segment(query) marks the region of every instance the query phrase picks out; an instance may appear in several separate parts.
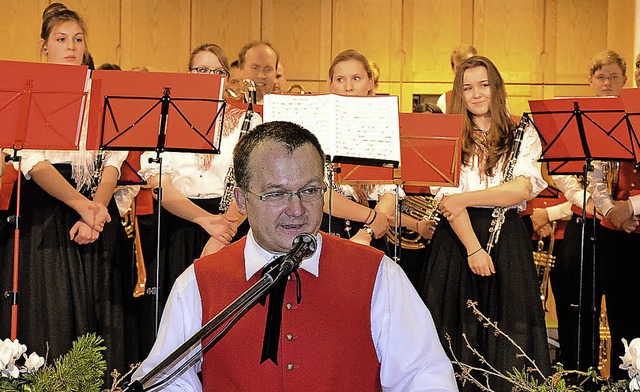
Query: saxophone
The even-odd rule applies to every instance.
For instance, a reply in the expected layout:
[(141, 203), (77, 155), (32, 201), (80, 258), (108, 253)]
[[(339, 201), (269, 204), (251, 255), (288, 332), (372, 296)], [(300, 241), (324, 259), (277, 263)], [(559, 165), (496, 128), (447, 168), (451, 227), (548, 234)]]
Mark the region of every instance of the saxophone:
[[(514, 135), (514, 143), (508, 160), (505, 167), (503, 182), (507, 182), (513, 180), (513, 171), (516, 163), (525, 129), (530, 121), (527, 115), (525, 114), (516, 128)], [(507, 210), (507, 206), (498, 206), (493, 209), (491, 225), (489, 229), (490, 235), (486, 248), (486, 252), (490, 255), (491, 249), (497, 244), (501, 232), (501, 228), (505, 220), (505, 214)]]
[[(249, 79), (245, 79), (243, 82), (247, 88), (247, 94), (245, 95), (248, 105), (241, 128), (239, 138), (241, 138), (249, 131), (252, 117), (254, 112), (253, 107), (256, 97), (256, 90), (254, 82)], [(233, 199), (233, 192), (236, 186), (236, 182), (234, 172), (233, 164), (232, 162), (225, 177), (225, 190), (220, 202), (219, 209), (220, 213), (225, 213), (228, 209)]]

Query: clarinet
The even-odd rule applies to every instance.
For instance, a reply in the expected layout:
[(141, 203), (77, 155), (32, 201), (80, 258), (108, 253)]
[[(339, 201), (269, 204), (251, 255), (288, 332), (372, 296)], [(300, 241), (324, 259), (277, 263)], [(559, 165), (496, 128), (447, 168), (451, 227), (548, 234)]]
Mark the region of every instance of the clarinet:
[[(504, 170), (503, 182), (507, 182), (513, 180), (513, 172), (521, 145), (522, 138), (526, 127), (529, 123), (529, 119), (527, 115), (524, 115), (515, 130), (514, 137), (514, 144), (507, 163)], [(501, 232), (501, 228), (505, 220), (505, 214), (508, 208), (504, 206), (498, 206), (493, 209), (491, 225), (489, 229), (490, 236), (486, 248), (486, 252), (490, 254), (491, 250), (497, 244)]]
[[(239, 140), (249, 131), (252, 117), (254, 112), (253, 107), (253, 102), (255, 101), (256, 91), (254, 81), (247, 79), (243, 81), (247, 86), (248, 92), (246, 96), (248, 104), (240, 132)], [(232, 163), (225, 177), (225, 190), (220, 202), (219, 209), (221, 213), (225, 213), (228, 209), (233, 199), (233, 192), (236, 186), (233, 163)]]
[(93, 199), (97, 190), (97, 189), (100, 184), (102, 177), (102, 173), (103, 169), (104, 159), (106, 155), (106, 150), (100, 150), (97, 155), (95, 161), (94, 166), (94, 170), (92, 174), (90, 188), (89, 190), (91, 199)]

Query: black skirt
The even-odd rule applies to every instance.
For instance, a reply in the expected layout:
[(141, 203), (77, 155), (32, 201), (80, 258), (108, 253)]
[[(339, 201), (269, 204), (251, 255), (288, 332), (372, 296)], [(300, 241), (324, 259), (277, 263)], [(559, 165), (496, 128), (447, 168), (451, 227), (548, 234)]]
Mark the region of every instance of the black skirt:
[[(109, 372), (116, 367), (121, 373), (128, 371), (129, 365), (125, 358), (123, 301), (128, 288), (123, 283), (123, 273), (128, 267), (123, 265), (131, 259), (128, 247), (124, 246), (126, 234), (120, 220), (117, 207), (113, 198), (108, 207), (112, 221), (106, 223), (103, 231), (95, 242), (85, 245), (79, 245), (70, 239), (69, 230), (81, 218), (75, 211), (47, 193), (32, 180), (27, 181), (23, 176), (21, 183), (21, 209), (19, 255), (19, 273), (18, 338), (30, 351), (34, 351), (43, 356), (47, 353), (50, 362), (71, 349), (73, 341), (85, 333), (94, 332), (104, 338), (106, 347), (104, 354), (108, 368), (106, 379), (110, 379)], [(5, 226), (0, 265), (0, 291), (4, 292), (12, 288), (13, 250), (13, 235), (10, 226)], [(0, 336), (10, 337), (11, 303), (3, 300), (0, 309)], [(55, 165), (56, 169), (75, 187), (71, 177), (71, 165)], [(14, 189), (10, 210), (12, 214), (15, 210), (17, 193)]]
[[(467, 305), (467, 301), (475, 301), (480, 311), (498, 325), (536, 364), (545, 376), (551, 374), (550, 359), (547, 341), (546, 328), (536, 272), (533, 260), (531, 239), (522, 220), (515, 209), (507, 210), (499, 241), (491, 252), (496, 274), (490, 277), (483, 277), (472, 273), (467, 260), (467, 252), (446, 219), (441, 220), (432, 239), (430, 254), (422, 273), (419, 292), (433, 316), (442, 344), (450, 357), (472, 366), (485, 367), (466, 345), (463, 335), (476, 350), (494, 367), (505, 374), (514, 368), (522, 370), (533, 366), (521, 354), (516, 347), (503, 336), (496, 335), (491, 327), (485, 327)], [(488, 242), (492, 209), (469, 208), (468, 212), (476, 235), (483, 246)], [(513, 386), (492, 377), (491, 384), (495, 391), (509, 391)], [(468, 381), (460, 390), (476, 390)], [(483, 381), (485, 376), (478, 372), (473, 372), (476, 378)], [(454, 365), (456, 372), (461, 370)]]

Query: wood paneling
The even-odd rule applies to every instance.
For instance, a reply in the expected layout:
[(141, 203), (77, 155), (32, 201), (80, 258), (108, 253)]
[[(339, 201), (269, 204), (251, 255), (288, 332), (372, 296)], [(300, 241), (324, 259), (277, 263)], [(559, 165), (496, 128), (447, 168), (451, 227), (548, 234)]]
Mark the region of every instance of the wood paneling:
[(260, 39), (261, 24), (260, 1), (256, 0), (248, 1), (228, 1), (192, 0), (191, 15), (192, 32), (191, 37), (190, 50), (204, 43), (216, 43), (223, 48), (230, 62), (236, 60), (239, 52), (243, 45), (253, 40)]
[[(515, 114), (528, 109), (528, 100), (573, 95), (591, 95), (590, 88), (586, 84), (589, 62), (597, 52), (609, 48), (618, 51), (628, 60), (628, 87), (632, 86), (634, 51), (633, 37), (636, 25), (637, 0), (279, 0), (69, 0), (64, 4), (80, 13), (86, 20), (89, 28), (88, 43), (96, 65), (106, 62), (117, 62), (125, 69), (145, 64), (152, 71), (184, 72), (190, 51), (200, 43), (213, 42), (223, 46), (231, 62), (244, 44), (252, 40), (269, 40), (279, 51), (291, 84), (302, 84), (307, 91), (327, 92), (327, 71), (334, 56), (344, 49), (355, 48), (377, 63), (381, 70), (379, 93), (399, 95), (402, 111), (411, 110), (413, 94), (439, 94), (449, 89), (453, 78), (449, 63), (449, 53), (460, 43), (470, 43), (496, 63), (508, 86), (510, 107)], [(37, 47), (42, 11), (52, 0), (3, 0), (3, 22), (0, 29), (5, 39), (0, 49), (0, 58), (27, 61), (41, 61)]]
[(0, 59), (20, 61), (40, 61), (39, 45), (40, 33), (42, 22), (42, 12), (49, 2), (42, 0), (35, 1), (13, 0), (2, 0), (2, 20), (0, 24), (0, 34), (3, 38), (3, 42), (0, 46)]
[(331, 54), (329, 42), (323, 35), (323, 23), (327, 23), (326, 14), (326, 1), (309, 2), (308, 0), (269, 0), (264, 3), (263, 37), (273, 43), (280, 55), (280, 59), (284, 65), (289, 79), (320, 81), (325, 79)]
[(121, 19), (120, 10), (120, 0), (68, 0), (63, 3), (69, 8), (77, 12), (86, 22), (88, 31), (87, 38), (87, 46), (94, 60), (96, 68), (103, 63), (115, 63), (119, 65), (121, 60), (119, 51), (120, 45), (120, 23)]
[(151, 71), (178, 72), (185, 72), (188, 64), (188, 56), (191, 50), (191, 14), (190, 10), (191, 2), (187, 0), (121, 0), (122, 8), (121, 38), (122, 42), (122, 69), (129, 69), (135, 66), (146, 66)]

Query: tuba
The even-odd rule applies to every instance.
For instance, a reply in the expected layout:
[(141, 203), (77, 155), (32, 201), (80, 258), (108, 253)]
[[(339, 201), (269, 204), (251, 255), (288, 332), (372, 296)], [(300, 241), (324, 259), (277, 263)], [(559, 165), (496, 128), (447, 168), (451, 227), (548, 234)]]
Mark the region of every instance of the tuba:
[[(402, 200), (400, 208), (401, 212), (406, 214), (417, 220), (432, 220), (439, 221), (440, 217), (437, 209), (439, 204), (432, 196), (420, 195), (412, 195), (406, 197)], [(426, 246), (420, 241), (422, 237), (416, 232), (405, 228), (402, 231), (402, 236), (400, 240), (401, 248), (411, 250), (423, 249)], [(396, 243), (395, 230), (388, 230), (386, 234), (386, 239), (392, 243)]]

